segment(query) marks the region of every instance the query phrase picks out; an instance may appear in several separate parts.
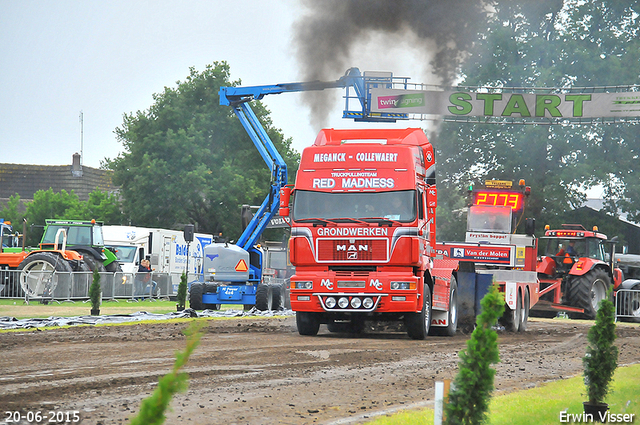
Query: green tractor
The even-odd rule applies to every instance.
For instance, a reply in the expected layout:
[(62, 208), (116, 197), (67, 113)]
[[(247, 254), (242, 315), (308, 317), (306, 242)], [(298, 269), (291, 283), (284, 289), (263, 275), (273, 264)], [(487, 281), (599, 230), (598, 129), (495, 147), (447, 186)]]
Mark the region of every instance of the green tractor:
[[(96, 270), (99, 272), (122, 272), (121, 268), (116, 256), (113, 252), (104, 246), (103, 231), (103, 222), (74, 220), (57, 220), (47, 219), (42, 239), (40, 243), (40, 249), (71, 249), (83, 255), (84, 261), (92, 271)], [(66, 248), (55, 247), (56, 235), (61, 229), (65, 231), (67, 236), (66, 241)]]

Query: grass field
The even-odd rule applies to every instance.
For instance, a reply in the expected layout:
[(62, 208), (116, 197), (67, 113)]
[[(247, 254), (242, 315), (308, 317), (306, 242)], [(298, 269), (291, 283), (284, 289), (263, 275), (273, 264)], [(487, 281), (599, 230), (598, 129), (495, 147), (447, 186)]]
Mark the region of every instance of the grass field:
[[(533, 389), (494, 396), (491, 401), (488, 425), (550, 425), (564, 423), (576, 423), (580, 421), (560, 421), (561, 412), (566, 410), (567, 414), (579, 415), (583, 411), (582, 402), (586, 400), (586, 392), (582, 375), (571, 378), (557, 381), (542, 385)], [(612, 385), (612, 391), (607, 398), (611, 414), (620, 415), (624, 414), (635, 415), (629, 423), (640, 424), (640, 364), (624, 367), (619, 367), (616, 371)], [(383, 417), (367, 423), (371, 425), (411, 425), (415, 424), (428, 425), (433, 425), (433, 410), (428, 408), (423, 410), (404, 412), (388, 417)], [(621, 415), (615, 419), (624, 419)], [(615, 423), (625, 423), (619, 420)], [(565, 415), (565, 419), (571, 418)]]
[[(21, 299), (12, 300), (6, 299), (0, 301), (0, 316), (14, 317), (17, 319), (57, 317), (71, 317), (89, 315), (91, 307), (90, 303), (80, 301), (72, 303), (68, 302), (43, 304), (36, 301), (31, 301), (28, 305)], [(176, 311), (176, 301), (147, 301), (133, 302), (126, 300), (119, 300), (118, 302), (112, 301), (103, 302), (100, 308), (100, 312), (104, 315), (119, 314), (128, 314), (140, 311), (162, 314)], [(237, 309), (242, 310), (242, 305), (223, 305), (221, 309)]]

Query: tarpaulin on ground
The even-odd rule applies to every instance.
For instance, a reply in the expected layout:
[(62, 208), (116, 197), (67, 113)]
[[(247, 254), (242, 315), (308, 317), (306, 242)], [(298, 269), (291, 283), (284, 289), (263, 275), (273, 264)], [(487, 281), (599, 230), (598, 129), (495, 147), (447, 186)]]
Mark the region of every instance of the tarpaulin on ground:
[(112, 324), (141, 321), (158, 320), (156, 321), (180, 318), (215, 317), (256, 317), (289, 316), (295, 314), (291, 310), (261, 311), (254, 309), (248, 311), (238, 310), (206, 310), (197, 312), (196, 310), (188, 309), (178, 312), (172, 312), (164, 314), (151, 313), (143, 311), (129, 314), (104, 315), (94, 316), (58, 317), (19, 319), (11, 317), (0, 317), (0, 330), (11, 329), (24, 329), (48, 327), (84, 325)]

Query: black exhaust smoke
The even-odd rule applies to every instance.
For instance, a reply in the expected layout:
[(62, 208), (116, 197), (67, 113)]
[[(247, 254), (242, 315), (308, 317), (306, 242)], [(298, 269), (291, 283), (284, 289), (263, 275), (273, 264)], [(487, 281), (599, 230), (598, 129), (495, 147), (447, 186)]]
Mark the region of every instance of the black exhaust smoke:
[[(450, 84), (455, 78), (456, 72), (467, 50), (478, 38), (478, 32), (485, 27), (489, 10), (489, 1), (480, 0), (305, 0), (309, 13), (299, 19), (295, 27), (298, 60), (301, 68), (303, 81), (334, 80), (350, 67), (359, 65), (351, 63), (353, 54), (358, 45), (376, 33), (399, 35), (411, 32), (415, 48), (433, 58), (431, 64), (425, 63), (424, 68), (439, 77), (441, 84)], [(326, 121), (332, 105), (328, 93), (318, 92), (305, 92), (304, 96), (311, 108), (312, 120), (322, 126)]]

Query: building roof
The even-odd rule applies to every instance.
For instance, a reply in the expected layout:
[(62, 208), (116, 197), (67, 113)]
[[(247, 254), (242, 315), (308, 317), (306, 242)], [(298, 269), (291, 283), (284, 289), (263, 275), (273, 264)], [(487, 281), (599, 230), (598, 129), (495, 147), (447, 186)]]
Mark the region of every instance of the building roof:
[(73, 157), (72, 165), (36, 165), (0, 163), (0, 201), (4, 201), (17, 193), (23, 201), (32, 200), (35, 193), (40, 190), (47, 190), (51, 188), (55, 193), (64, 190), (68, 192), (73, 191), (81, 201), (87, 201), (90, 193), (97, 189), (109, 192), (115, 192), (119, 189), (112, 184), (112, 170), (103, 170), (80, 165), (80, 155), (76, 153)]

